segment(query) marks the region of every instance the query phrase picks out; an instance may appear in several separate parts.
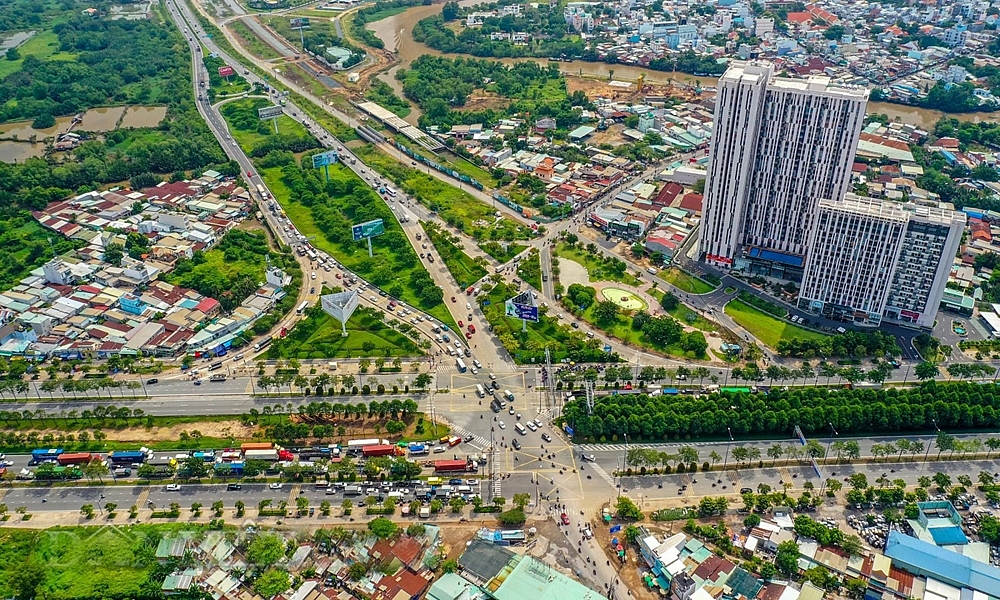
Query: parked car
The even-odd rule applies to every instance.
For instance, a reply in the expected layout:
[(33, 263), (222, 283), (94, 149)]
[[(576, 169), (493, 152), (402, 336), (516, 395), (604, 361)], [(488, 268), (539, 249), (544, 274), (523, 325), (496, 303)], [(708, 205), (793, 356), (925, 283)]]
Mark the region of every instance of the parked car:
[(242, 489), (242, 485), (238, 483), (231, 483), (227, 485), (227, 490), (230, 491), (238, 491)]

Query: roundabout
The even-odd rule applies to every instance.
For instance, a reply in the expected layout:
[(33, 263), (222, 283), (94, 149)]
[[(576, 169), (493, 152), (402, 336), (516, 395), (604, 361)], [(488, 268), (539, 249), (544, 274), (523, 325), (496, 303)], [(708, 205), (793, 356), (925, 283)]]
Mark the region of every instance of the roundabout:
[(612, 301), (624, 310), (633, 311), (645, 310), (648, 306), (646, 302), (637, 295), (631, 292), (617, 288), (609, 287), (601, 289), (601, 293), (605, 299)]

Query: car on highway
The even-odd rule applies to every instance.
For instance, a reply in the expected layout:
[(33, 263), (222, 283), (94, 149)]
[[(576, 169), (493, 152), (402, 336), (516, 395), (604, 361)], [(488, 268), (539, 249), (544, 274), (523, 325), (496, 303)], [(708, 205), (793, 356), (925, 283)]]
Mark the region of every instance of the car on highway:
[(547, 433), (542, 433), (541, 438), (546, 442), (552, 442), (552, 440), (551, 436)]
[(520, 450), (521, 449), (521, 445), (519, 441), (517, 439), (513, 439), (511, 443), (512, 447), (516, 450)]
[(570, 520), (568, 516), (564, 511), (560, 516), (561, 521), (563, 525), (568, 525), (570, 524)]
[(166, 486), (166, 491), (179, 491), (180, 489), (180, 485), (178, 484), (169, 484), (167, 485)]
[(279, 490), (283, 488), (283, 484), (281, 483), (273, 483), (269, 484), (269, 489), (274, 490)]
[(506, 427), (505, 423), (501, 420), (497, 422), (500, 429), (505, 429)]
[(146, 381), (147, 385), (152, 385), (158, 383), (158, 379), (156, 378), (151, 378)]
[(231, 483), (227, 485), (227, 490), (230, 491), (238, 491), (242, 489), (242, 485), (238, 483)]

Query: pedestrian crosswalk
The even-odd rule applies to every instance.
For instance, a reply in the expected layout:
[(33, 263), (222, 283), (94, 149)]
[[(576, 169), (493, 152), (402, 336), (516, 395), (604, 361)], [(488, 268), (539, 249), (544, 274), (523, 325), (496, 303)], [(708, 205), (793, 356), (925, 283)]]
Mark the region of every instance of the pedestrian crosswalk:
[(589, 468), (593, 469), (599, 476), (607, 482), (609, 486), (614, 487), (615, 483), (613, 477), (606, 472), (601, 466), (596, 463), (590, 463)]
[(464, 439), (471, 435), (473, 439), (468, 443), (481, 451), (489, 447), (489, 440), (479, 435), (474, 434), (463, 428), (462, 427), (453, 425), (451, 428), (452, 432)]
[[(689, 443), (646, 443), (626, 444), (622, 443), (602, 444), (585, 444), (578, 446), (581, 451), (589, 452), (610, 451), (623, 451), (627, 448), (639, 448), (660, 450), (675, 449), (683, 447), (700, 447), (713, 446), (717, 447), (726, 443), (724, 442), (691, 442)], [(747, 445), (753, 445), (752, 443)]]

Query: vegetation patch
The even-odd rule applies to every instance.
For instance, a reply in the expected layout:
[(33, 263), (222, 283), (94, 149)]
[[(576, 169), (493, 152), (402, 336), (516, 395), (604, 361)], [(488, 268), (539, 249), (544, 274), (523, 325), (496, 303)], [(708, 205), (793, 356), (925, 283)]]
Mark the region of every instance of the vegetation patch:
[(273, 151), (279, 150), (297, 153), (320, 147), (319, 143), (305, 128), (302, 124), (283, 114), (275, 120), (277, 124), (277, 134), (271, 120), (261, 121), (258, 115), (258, 109), (274, 105), (270, 100), (262, 98), (249, 98), (230, 102), (223, 105), (220, 111), (230, 126), (233, 137), (245, 152), (255, 158), (263, 158)]
[[(425, 311), (449, 326), (457, 328), (443, 302), (444, 294), (424, 268), (389, 208), (370, 187), (343, 165), (331, 165), (329, 183), (321, 171), (299, 166), (291, 155), (276, 157), (273, 153), (267, 160), (268, 165), (276, 162), (275, 158), (281, 158), (283, 165), (265, 168), (260, 171), (269, 187), (296, 227), (316, 247), (328, 253), (352, 271), (383, 289), (389, 294)], [(352, 241), (351, 225), (375, 219), (383, 219), (385, 233), (372, 239), (374, 256), (369, 258), (366, 243)], [(308, 156), (302, 160), (310, 161)]]
[(731, 317), (734, 321), (768, 346), (775, 349), (782, 342), (790, 342), (791, 340), (824, 342), (829, 336), (806, 329), (774, 316), (746, 303), (741, 299), (734, 299), (725, 305), (725, 313)]
[(641, 286), (641, 281), (628, 272), (628, 264), (619, 258), (598, 253), (596, 244), (591, 243), (584, 247), (576, 241), (576, 234), (569, 234), (566, 241), (560, 242), (556, 247), (553, 255), (564, 259), (571, 260), (581, 265), (587, 270), (590, 282), (607, 281), (617, 282), (636, 287)]
[(365, 98), (378, 104), (391, 111), (399, 117), (404, 118), (411, 112), (411, 108), (408, 102), (396, 95), (391, 86), (384, 82), (378, 79), (373, 79), (369, 89), (365, 94)]
[(309, 359), (339, 357), (386, 356), (414, 356), (422, 353), (415, 342), (396, 328), (404, 329), (418, 336), (408, 323), (391, 320), (395, 327), (384, 322), (384, 313), (365, 307), (358, 308), (347, 323), (348, 337), (342, 337), (341, 323), (329, 315), (318, 304), (307, 311), (307, 318), (297, 323), (286, 338), (274, 342), (268, 353), (269, 357)]
[(528, 251), (527, 256), (522, 258), (518, 265), (517, 272), (518, 276), (531, 286), (540, 291), (542, 288), (542, 276), (540, 260), (540, 253), (535, 247)]
[(268, 60), (282, 57), (281, 55), (269, 45), (258, 37), (249, 27), (239, 20), (233, 20), (226, 25), (242, 43), (241, 45), (250, 50), (251, 54), (263, 59)]
[(498, 256), (496, 252), (503, 249), (503, 243), (529, 239), (533, 235), (530, 229), (504, 217), (496, 217), (491, 207), (477, 200), (468, 193), (418, 170), (403, 165), (374, 147), (368, 145), (355, 149), (359, 158), (397, 184), (402, 190), (433, 211), (449, 225), (477, 240), (485, 251), (498, 260), (503, 261), (505, 252)]
[(711, 292), (717, 287), (684, 271), (678, 267), (671, 267), (659, 272), (658, 276), (672, 285), (685, 292), (695, 294), (703, 294)]
[(428, 222), (420, 222), (428, 238), (433, 244), (455, 281), (463, 288), (468, 286), (480, 280), (488, 274), (484, 265), (485, 261), (481, 258), (477, 260), (469, 256), (462, 250), (460, 245), (461, 239), (457, 236), (439, 228), (436, 223)]
[(929, 382), (915, 388), (829, 390), (824, 388), (806, 387), (784, 390), (772, 388), (767, 395), (742, 392), (724, 392), (698, 396), (599, 396), (590, 416), (584, 399), (567, 402), (564, 412), (566, 423), (574, 429), (575, 435), (593, 439), (608, 438), (627, 432), (630, 440), (660, 440), (696, 438), (728, 439), (727, 426), (737, 438), (782, 438), (797, 424), (805, 435), (828, 432), (831, 424), (842, 434), (857, 435), (888, 431), (934, 432), (934, 421), (944, 430), (988, 429), (1000, 425), (1000, 396), (993, 385), (981, 385), (967, 382), (947, 384)]

